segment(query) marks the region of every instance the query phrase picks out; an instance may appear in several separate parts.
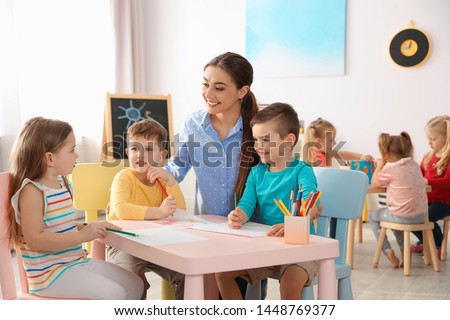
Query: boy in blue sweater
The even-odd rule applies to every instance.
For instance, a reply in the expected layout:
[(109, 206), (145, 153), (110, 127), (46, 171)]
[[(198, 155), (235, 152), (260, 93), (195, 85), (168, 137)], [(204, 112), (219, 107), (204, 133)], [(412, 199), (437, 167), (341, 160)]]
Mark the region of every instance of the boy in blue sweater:
[[(290, 192), (293, 186), (296, 195), (300, 185), (302, 188), (302, 195), (305, 201), (310, 192), (317, 190), (317, 182), (312, 168), (307, 164), (294, 158), (293, 149), (298, 140), (300, 126), (297, 114), (291, 105), (283, 103), (273, 103), (256, 114), (250, 123), (255, 141), (255, 149), (260, 158), (260, 163), (253, 167), (247, 179), (245, 190), (235, 210), (231, 211), (228, 217), (228, 224), (230, 228), (239, 228), (250, 219), (257, 205), (259, 205), (261, 223), (273, 226), (267, 232), (267, 236), (284, 236), (284, 216), (274, 202), (274, 198), (281, 199), (285, 204), (289, 203)], [(280, 273), (280, 291), (281, 299), (287, 300), (300, 299), (302, 288), (309, 285), (318, 271), (318, 261), (313, 261), (287, 265), (282, 265), (226, 272), (216, 274), (216, 280), (222, 299), (243, 299), (235, 280), (236, 277), (241, 277), (252, 283), (265, 279), (278, 272)], [(321, 211), (320, 207), (311, 209), (311, 219), (315, 218)]]

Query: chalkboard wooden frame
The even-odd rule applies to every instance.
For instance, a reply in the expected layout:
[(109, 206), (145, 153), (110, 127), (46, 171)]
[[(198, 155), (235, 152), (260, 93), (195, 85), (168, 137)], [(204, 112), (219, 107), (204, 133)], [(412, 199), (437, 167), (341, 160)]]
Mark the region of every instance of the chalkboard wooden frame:
[(172, 120), (171, 99), (171, 95), (155, 95), (133, 94), (115, 94), (107, 93), (107, 100), (105, 112), (104, 134), (104, 138), (102, 150), (102, 159), (128, 159), (125, 152), (126, 146), (126, 131), (131, 124), (140, 120), (150, 117), (159, 122), (167, 129), (169, 141), (168, 145), (169, 155), (171, 152), (170, 143), (174, 141)]

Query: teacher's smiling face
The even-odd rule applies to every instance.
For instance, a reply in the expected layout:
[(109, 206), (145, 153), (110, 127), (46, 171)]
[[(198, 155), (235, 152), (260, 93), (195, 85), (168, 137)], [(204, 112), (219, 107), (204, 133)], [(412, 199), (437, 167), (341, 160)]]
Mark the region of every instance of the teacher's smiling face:
[(219, 67), (213, 66), (209, 66), (205, 70), (202, 88), (202, 95), (205, 100), (208, 113), (213, 114), (224, 113), (224, 114), (237, 112), (240, 113), (241, 105), (240, 100), (245, 96), (249, 89), (249, 87), (245, 86), (239, 89), (236, 85), (233, 79), (226, 71)]

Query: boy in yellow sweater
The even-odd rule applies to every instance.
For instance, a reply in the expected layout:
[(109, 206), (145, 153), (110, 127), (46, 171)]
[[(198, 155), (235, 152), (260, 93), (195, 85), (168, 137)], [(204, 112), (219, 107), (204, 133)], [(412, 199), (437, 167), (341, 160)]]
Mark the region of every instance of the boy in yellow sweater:
[[(126, 152), (128, 156), (130, 167), (121, 171), (116, 175), (112, 184), (110, 206), (107, 216), (109, 220), (149, 220), (165, 218), (174, 213), (177, 208), (186, 209), (184, 197), (174, 177), (160, 166), (166, 158), (168, 152), (163, 145), (168, 141), (166, 129), (159, 123), (152, 119), (146, 119), (137, 122), (130, 126), (127, 132), (128, 146)], [(145, 276), (145, 268), (147, 267), (163, 278), (176, 286), (175, 299), (183, 299), (184, 289), (184, 275), (174, 271), (133, 256), (112, 247), (107, 248), (107, 260), (135, 273), (143, 279), (145, 285), (142, 299), (146, 298), (147, 291), (150, 286)]]

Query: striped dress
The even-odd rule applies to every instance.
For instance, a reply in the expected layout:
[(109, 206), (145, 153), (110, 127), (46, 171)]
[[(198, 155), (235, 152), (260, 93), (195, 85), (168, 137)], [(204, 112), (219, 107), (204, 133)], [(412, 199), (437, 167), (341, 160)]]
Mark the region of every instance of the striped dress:
[[(43, 252), (31, 250), (21, 234), (19, 241), (20, 248), (27, 277), (30, 292), (35, 293), (47, 288), (61, 275), (68, 269), (74, 266), (85, 263), (89, 260), (81, 244), (77, 246), (54, 252)], [(20, 192), (28, 183), (32, 183), (43, 192), (44, 200), (44, 215), (43, 220), (44, 232), (53, 232), (57, 233), (72, 232), (77, 230), (75, 222), (75, 211), (73, 207), (71, 194), (65, 186), (60, 189), (52, 189), (31, 180), (25, 179), (20, 189), (12, 198), (12, 204), (14, 208), (17, 222), (20, 226), (21, 220), (21, 214), (18, 208), (18, 203)]]

